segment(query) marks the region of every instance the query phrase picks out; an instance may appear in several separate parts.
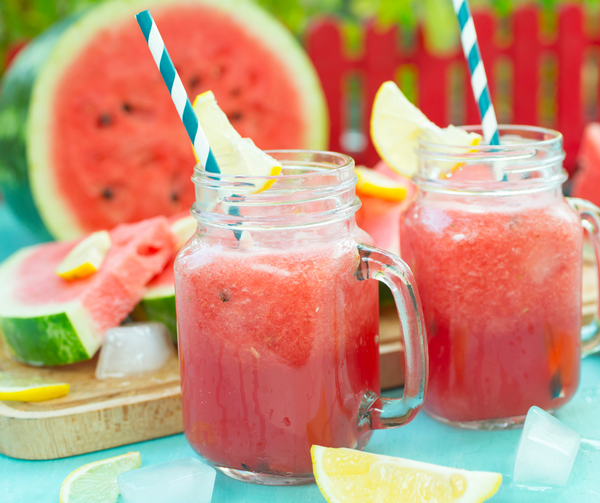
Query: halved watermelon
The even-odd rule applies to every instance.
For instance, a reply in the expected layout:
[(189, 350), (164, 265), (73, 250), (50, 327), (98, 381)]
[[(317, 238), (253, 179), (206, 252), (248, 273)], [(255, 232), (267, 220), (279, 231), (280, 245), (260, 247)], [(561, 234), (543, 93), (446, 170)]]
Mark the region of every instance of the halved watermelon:
[(189, 180), (195, 163), (191, 145), (133, 14), (150, 8), (190, 98), (210, 88), (240, 134), (253, 139), (260, 148), (323, 148), (327, 145), (327, 118), (323, 94), (313, 67), (295, 38), (276, 20), (249, 0), (115, 0), (98, 4), (81, 15), (59, 23), (29, 44), (17, 57), (3, 81), (0, 97), (0, 180), (5, 198), (21, 217), (43, 236), (70, 239), (88, 232), (159, 215), (172, 215), (189, 208), (194, 200), (194, 189)]
[(571, 194), (575, 197), (587, 199), (600, 207), (600, 123), (590, 123), (586, 127), (583, 134), (578, 156), (579, 164), (579, 168), (574, 177)]
[(55, 269), (77, 242), (48, 243), (21, 249), (0, 265), (0, 330), (9, 353), (17, 360), (32, 365), (62, 365), (90, 359), (100, 346), (105, 330), (120, 324), (144, 295), (146, 284), (163, 269), (172, 255), (173, 240), (166, 217), (158, 217), (135, 224), (123, 224), (110, 231), (112, 245), (99, 271), (82, 280), (67, 281), (55, 274)]

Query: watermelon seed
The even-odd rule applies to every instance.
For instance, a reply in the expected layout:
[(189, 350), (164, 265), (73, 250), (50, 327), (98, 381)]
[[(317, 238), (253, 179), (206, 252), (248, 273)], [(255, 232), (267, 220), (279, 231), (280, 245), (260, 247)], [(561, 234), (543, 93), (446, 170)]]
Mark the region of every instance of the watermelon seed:
[(102, 197), (107, 200), (111, 200), (114, 196), (114, 193), (112, 189), (108, 188), (104, 188), (101, 194)]
[(179, 202), (180, 199), (178, 194), (176, 192), (172, 192), (170, 198), (172, 203), (173, 202)]
[(230, 95), (233, 97), (236, 97), (240, 95), (241, 93), (241, 88), (239, 87), (235, 87), (230, 91)]
[(190, 87), (194, 88), (195, 87), (199, 85), (201, 81), (201, 78), (198, 76), (192, 76), (192, 77), (190, 80)]
[(230, 122), (238, 121), (242, 119), (243, 118), (243, 114), (241, 112), (237, 111), (227, 116), (229, 117)]
[(111, 115), (107, 114), (103, 114), (99, 117), (98, 122), (98, 127), (105, 127), (111, 125), (112, 121)]
[(125, 113), (131, 113), (133, 112), (133, 108), (130, 104), (126, 103), (123, 103), (122, 108)]
[(219, 296), (219, 297), (222, 302), (226, 302), (230, 300), (230, 296), (226, 291), (222, 291)]

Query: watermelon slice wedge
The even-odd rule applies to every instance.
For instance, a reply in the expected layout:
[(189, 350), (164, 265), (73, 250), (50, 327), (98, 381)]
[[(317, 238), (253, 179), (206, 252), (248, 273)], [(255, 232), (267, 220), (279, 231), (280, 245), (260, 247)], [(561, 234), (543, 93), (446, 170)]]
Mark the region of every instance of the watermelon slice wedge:
[(171, 230), (175, 244), (172, 256), (164, 270), (150, 281), (142, 300), (132, 314), (132, 317), (140, 321), (153, 321), (160, 322), (167, 326), (173, 342), (177, 344), (177, 330), (174, 275), (174, 262), (179, 251), (195, 233), (197, 229), (197, 221), (192, 215), (178, 215), (170, 218)]
[(174, 343), (177, 343), (177, 333), (176, 310), (174, 280), (174, 263), (175, 257), (174, 255), (167, 265), (164, 271), (156, 277), (149, 283), (145, 294), (141, 301), (137, 313), (140, 308), (142, 312), (140, 319), (159, 322), (163, 323), (168, 329)]
[(244, 137), (252, 138), (260, 149), (289, 148), (324, 149), (327, 144), (327, 114), (323, 93), (315, 71), (298, 42), (284, 26), (250, 0), (115, 0), (98, 3), (78, 16), (60, 22), (27, 45), (17, 56), (3, 80), (0, 96), (0, 183), (5, 200), (30, 228), (44, 238), (72, 239), (90, 232), (161, 215), (171, 216), (188, 209), (194, 201), (194, 187), (189, 181), (195, 162), (192, 147), (133, 15), (150, 8), (190, 99), (210, 88), (237, 131)]
[(147, 283), (162, 270), (172, 256), (173, 238), (166, 217), (158, 217), (135, 224), (123, 224), (110, 231), (112, 245), (99, 271), (84, 279), (69, 282), (56, 275), (55, 269), (77, 242), (48, 243), (21, 249), (0, 265), (0, 332), (10, 355), (17, 360), (30, 365), (63, 365), (90, 359), (100, 347), (105, 330), (120, 324), (142, 298)]
[(579, 168), (574, 177), (571, 194), (575, 197), (586, 199), (592, 202), (596, 205), (600, 206), (600, 123), (591, 123), (586, 126), (583, 135), (578, 156)]

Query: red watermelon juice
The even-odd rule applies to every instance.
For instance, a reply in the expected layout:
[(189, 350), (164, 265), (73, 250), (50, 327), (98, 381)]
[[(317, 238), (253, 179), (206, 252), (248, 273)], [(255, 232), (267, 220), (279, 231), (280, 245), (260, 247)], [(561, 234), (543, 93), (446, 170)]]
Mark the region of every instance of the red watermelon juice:
[(367, 443), (371, 433), (358, 430), (356, 415), (366, 390), (379, 391), (378, 358), (378, 293), (376, 282), (359, 282), (354, 274), (357, 261), (353, 239), (287, 250), (225, 251), (218, 246), (202, 245), (180, 255), (176, 270), (177, 300), (184, 426), (187, 439), (200, 455), (221, 467), (270, 475), (312, 477), (310, 450), (312, 444), (361, 448)]
[[(266, 485), (300, 484), (314, 481), (310, 451), (312, 445), (361, 449), (367, 444), (373, 429), (397, 427), (412, 420), (421, 408), (427, 386), (427, 353), (421, 309), (411, 272), (398, 257), (372, 246), (372, 239), (355, 224), (355, 215), (360, 203), (354, 191), (357, 179), (351, 157), (325, 151), (269, 151), (283, 165), (282, 172), (266, 190), (254, 190), (274, 178), (246, 177), (195, 171), (196, 201), (192, 211), (198, 222), (198, 232), (178, 254), (174, 266), (184, 430), (189, 443), (203, 459), (233, 478)], [(379, 396), (378, 284), (368, 279), (384, 280), (393, 285), (402, 308), (403, 338), (407, 352), (406, 390), (402, 398), (388, 399)]]
[(578, 386), (581, 318), (581, 248), (582, 232), (577, 218), (567, 205), (557, 206), (550, 201), (500, 210), (462, 205), (452, 200), (408, 210), (401, 229), (403, 255), (415, 273), (424, 309), (429, 338), (430, 382), (425, 408), (430, 413), (453, 422), (465, 422), (523, 415), (534, 404), (546, 409), (555, 409), (571, 398)]
[[(536, 405), (547, 410), (553, 410), (565, 404), (575, 393), (579, 380), (581, 343), (580, 335), (581, 323), (582, 228), (578, 216), (562, 195), (561, 185), (566, 177), (561, 169), (562, 153), (560, 134), (541, 131), (541, 139), (550, 138), (550, 133), (556, 134), (555, 142), (535, 143), (536, 150), (527, 148), (528, 140), (513, 146), (509, 142), (518, 134), (531, 135), (537, 132), (515, 126), (507, 143), (492, 153), (474, 148), (460, 156), (468, 160), (448, 181), (430, 175), (442, 159), (447, 167), (451, 161), (438, 152), (429, 157), (427, 144), (422, 147), (420, 173), (417, 179), (420, 194), (403, 215), (401, 222), (401, 240), (402, 256), (414, 273), (422, 300), (429, 341), (430, 379), (425, 408), (430, 415), (451, 424), (472, 428), (505, 428), (521, 422), (530, 407)], [(508, 181), (501, 181), (493, 175), (496, 161), (508, 172)]]

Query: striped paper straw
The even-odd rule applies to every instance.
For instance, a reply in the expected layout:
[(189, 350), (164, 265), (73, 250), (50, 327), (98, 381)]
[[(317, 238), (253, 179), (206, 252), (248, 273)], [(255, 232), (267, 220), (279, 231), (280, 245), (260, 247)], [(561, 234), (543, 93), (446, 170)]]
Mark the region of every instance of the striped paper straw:
[(497, 120), (491, 99), (486, 75), (480, 52), (475, 28), (469, 5), (467, 0), (452, 0), (459, 23), (461, 32), (461, 39), (463, 50), (469, 66), (470, 71), (472, 88), (479, 110), (481, 119), (484, 138), (490, 145), (500, 145)]
[(180, 78), (177, 73), (156, 25), (149, 11), (149, 9), (137, 14), (136, 18), (145, 38), (157, 66), (170, 93), (175, 106), (188, 134), (200, 163), (206, 172), (220, 173), (219, 167), (205, 135), (200, 125)]

